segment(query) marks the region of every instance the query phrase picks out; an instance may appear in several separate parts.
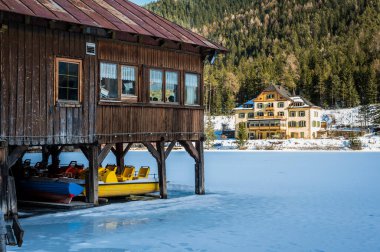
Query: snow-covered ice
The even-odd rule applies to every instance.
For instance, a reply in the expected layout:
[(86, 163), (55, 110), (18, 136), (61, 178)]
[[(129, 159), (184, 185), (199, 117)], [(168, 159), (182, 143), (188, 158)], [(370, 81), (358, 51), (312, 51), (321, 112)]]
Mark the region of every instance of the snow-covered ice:
[[(9, 248), (10, 251), (40, 252), (45, 251), (117, 251), (289, 251), (293, 252), (302, 251), (380, 251), (380, 152), (253, 152), (225, 151), (206, 152), (205, 169), (207, 196), (193, 196), (194, 174), (194, 162), (184, 151), (172, 151), (168, 160), (169, 199), (114, 204), (91, 209), (57, 213), (22, 219), (21, 223), (25, 230), (25, 241), (22, 248)], [(154, 160), (147, 152), (132, 151), (126, 155), (126, 162), (139, 165), (145, 164), (154, 166)], [(62, 153), (63, 162), (71, 161), (73, 154)], [(114, 162), (111, 154), (105, 162)]]

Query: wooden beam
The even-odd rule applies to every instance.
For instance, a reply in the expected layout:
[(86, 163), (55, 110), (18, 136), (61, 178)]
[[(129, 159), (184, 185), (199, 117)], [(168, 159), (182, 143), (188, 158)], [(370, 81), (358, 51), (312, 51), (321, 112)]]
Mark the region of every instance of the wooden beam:
[(7, 164), (8, 168), (10, 168), (16, 163), (18, 159), (22, 158), (25, 153), (28, 149), (28, 146), (16, 146), (9, 155), (8, 158)]
[(106, 144), (101, 150), (98, 156), (98, 160), (97, 162), (100, 166), (104, 160), (109, 153), (114, 144)]
[(199, 160), (197, 162), (196, 160), (195, 169), (195, 193), (199, 195), (203, 195), (205, 194), (204, 175), (204, 152), (203, 141), (197, 141), (196, 144), (196, 148), (199, 156)]
[(98, 156), (99, 150), (99, 146), (95, 145), (91, 145), (89, 148), (89, 171), (86, 186), (86, 192), (87, 202), (94, 203), (92, 204), (98, 205), (98, 180), (99, 154)]
[(158, 162), (162, 161), (160, 159), (160, 155), (159, 153), (154, 147), (151, 143), (147, 142), (143, 142), (143, 144), (148, 150), (156, 160)]
[(167, 148), (165, 152), (165, 158), (167, 159), (170, 154), (176, 143), (175, 139), (174, 141), (171, 142)]
[(191, 141), (179, 141), (179, 142), (185, 149), (195, 160), (197, 163), (199, 160), (199, 155), (197, 150), (194, 146)]
[(79, 147), (84, 155), (89, 162), (90, 157), (89, 154), (89, 148), (87, 146), (81, 145)]
[(163, 141), (161, 141), (156, 143), (157, 151), (159, 155), (159, 160), (157, 160), (158, 168), (159, 181), (160, 193), (160, 197), (163, 199), (167, 199), (167, 190), (166, 171), (166, 162), (165, 145), (164, 147), (165, 142)]
[(5, 215), (9, 214), (8, 213), (8, 204), (7, 206), (8, 200), (8, 190), (7, 185), (9, 173), (7, 158), (8, 160), (8, 147), (7, 142), (3, 141), (0, 141), (0, 211)]

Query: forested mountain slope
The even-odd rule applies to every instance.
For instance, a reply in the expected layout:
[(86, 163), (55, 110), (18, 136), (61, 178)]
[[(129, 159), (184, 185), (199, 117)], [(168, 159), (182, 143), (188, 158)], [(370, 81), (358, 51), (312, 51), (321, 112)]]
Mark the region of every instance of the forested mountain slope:
[(227, 47), (231, 51), (225, 56), (221, 56), (214, 67), (206, 66), (205, 83), (208, 93), (207, 102), (213, 114), (221, 114), (230, 113), (236, 102), (240, 103), (255, 96), (267, 85), (272, 82), (284, 85), (291, 91), (301, 94), (316, 104), (325, 107), (350, 107), (358, 105), (380, 102), (380, 0), (227, 0), (160, 0), (145, 7), (179, 24), (186, 26)]

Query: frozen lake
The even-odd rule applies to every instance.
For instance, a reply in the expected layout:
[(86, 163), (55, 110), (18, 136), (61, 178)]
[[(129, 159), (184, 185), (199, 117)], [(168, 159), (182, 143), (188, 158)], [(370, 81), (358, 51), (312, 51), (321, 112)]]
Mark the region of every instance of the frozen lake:
[[(206, 185), (207, 196), (193, 196), (194, 178), (194, 163), (187, 153), (180, 151), (173, 151), (169, 157), (167, 167), (169, 186), (169, 199), (115, 204), (92, 209), (45, 215), (22, 219), (21, 223), (26, 232), (23, 248), (9, 247), (9, 251), (43, 252), (48, 251), (112, 251), (116, 252), (129, 251), (286, 251), (292, 252), (305, 251), (319, 252), (326, 251), (380, 251), (380, 153), (350, 152), (225, 152), (221, 151), (205, 153)], [(155, 161), (147, 152), (133, 151), (126, 156), (126, 163), (130, 164), (155, 166)], [(63, 163), (68, 162), (72, 159), (83, 160), (79, 153), (69, 154), (63, 153), (61, 158)], [(113, 157), (109, 156), (105, 162), (114, 163)]]

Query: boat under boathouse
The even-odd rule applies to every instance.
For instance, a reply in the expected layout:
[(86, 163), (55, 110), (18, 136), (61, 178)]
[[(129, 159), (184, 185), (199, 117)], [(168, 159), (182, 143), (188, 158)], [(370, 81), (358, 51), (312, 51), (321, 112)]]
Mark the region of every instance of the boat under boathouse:
[(135, 142), (143, 144), (157, 161), (161, 198), (167, 198), (165, 161), (175, 144), (180, 143), (195, 161), (195, 193), (204, 194), (204, 166), (203, 143), (204, 139), (203, 74), (204, 63), (220, 53), (224, 53), (226, 49), (141, 7), (126, 0), (47, 0), (0, 0), (0, 117), (1, 121), (0, 136), (0, 184), (1, 188), (0, 209), (8, 220), (18, 216), (14, 180), (9, 171), (18, 169), (24, 155), (30, 147), (40, 146), (42, 150), (42, 164), (46, 164), (51, 157), (53, 167), (59, 165), (59, 154), (65, 146), (72, 146), (81, 150), (89, 162), (86, 190), (87, 202), (98, 205), (98, 168), (110, 151), (114, 152), (119, 167), (124, 166), (124, 156)]

